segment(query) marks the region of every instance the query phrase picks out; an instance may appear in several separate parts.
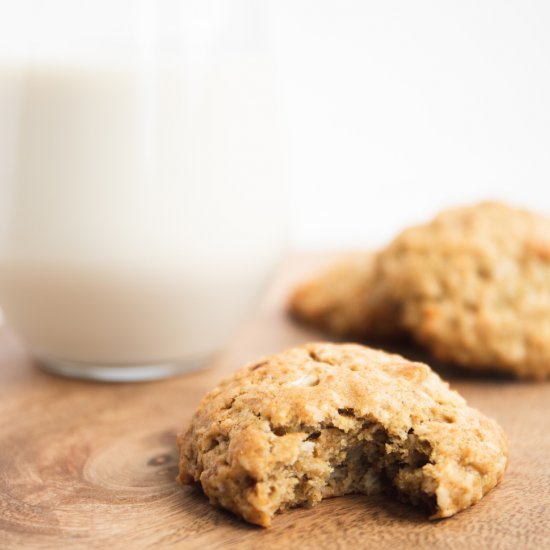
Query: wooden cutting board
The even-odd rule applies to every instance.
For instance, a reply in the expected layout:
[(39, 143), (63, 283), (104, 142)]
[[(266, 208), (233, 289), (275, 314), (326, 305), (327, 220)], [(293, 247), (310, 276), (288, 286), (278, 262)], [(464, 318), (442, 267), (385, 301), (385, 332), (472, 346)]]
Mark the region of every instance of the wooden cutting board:
[(133, 549), (150, 547), (267, 549), (310, 548), (367, 548), (550, 549), (550, 383), (529, 383), (488, 376), (477, 376), (441, 371), (472, 404), (502, 423), (511, 441), (511, 466), (502, 484), (474, 507), (446, 520), (431, 522), (414, 509), (385, 497), (350, 496), (328, 500), (314, 508), (293, 510), (277, 517), (271, 530), (245, 524), (231, 514), (211, 507), (198, 488), (180, 487), (174, 481), (177, 469), (175, 434), (187, 424), (201, 396), (221, 378), (249, 360), (323, 335), (298, 326), (284, 316), (284, 302), (289, 288), (307, 272), (334, 258), (324, 255), (289, 259), (260, 306), (229, 347), (203, 371), (170, 380), (135, 384), (88, 383), (59, 378), (39, 371), (21, 346), (7, 330), (0, 331), (0, 548), (88, 548)]

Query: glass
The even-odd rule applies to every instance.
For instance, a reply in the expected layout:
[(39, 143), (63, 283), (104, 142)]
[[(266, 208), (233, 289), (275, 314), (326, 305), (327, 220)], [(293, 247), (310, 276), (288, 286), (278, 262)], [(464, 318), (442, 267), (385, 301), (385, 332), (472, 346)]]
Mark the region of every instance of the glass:
[(140, 380), (162, 377), (198, 368), (227, 341), (251, 307), (285, 250), (286, 238), (286, 195), (282, 177), (278, 122), (271, 67), (263, 38), (258, 2), (237, 0), (154, 1), (104, 0), (25, 0), (0, 3), (0, 304), (8, 323), (18, 332), (45, 369), (73, 377), (108, 380)]

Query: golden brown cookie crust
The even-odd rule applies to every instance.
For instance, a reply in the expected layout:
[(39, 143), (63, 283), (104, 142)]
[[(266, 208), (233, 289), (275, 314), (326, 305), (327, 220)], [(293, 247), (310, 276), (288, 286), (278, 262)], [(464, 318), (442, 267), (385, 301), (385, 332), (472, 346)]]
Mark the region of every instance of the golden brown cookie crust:
[(318, 276), (303, 283), (294, 291), (289, 301), (289, 311), (294, 317), (311, 325), (339, 336), (364, 336), (371, 333), (375, 329), (372, 325), (368, 302), (375, 271), (375, 253), (367, 252), (348, 253), (341, 261), (327, 269)]
[(406, 229), (378, 254), (363, 255), (370, 260), (362, 265), (348, 259), (299, 288), (292, 299), (290, 309), (294, 316), (336, 335), (364, 339), (408, 334), (427, 348), (436, 358), (476, 370), (497, 370), (521, 377), (540, 379), (550, 376), (550, 220), (538, 214), (497, 203), (483, 203), (472, 206), (444, 211), (431, 222)]
[(294, 348), (246, 366), (224, 381), (203, 398), (187, 431), (178, 438), (181, 459), (179, 479), (182, 483), (199, 482), (212, 503), (233, 511), (252, 523), (269, 527), (273, 514), (295, 506), (315, 504), (323, 498), (357, 492), (368, 494), (385, 490), (395, 493), (403, 500), (427, 507), (432, 518), (448, 517), (475, 503), (501, 480), (508, 461), (508, 447), (504, 433), (498, 425), (471, 407), (426, 365), (359, 345), (317, 343)]
[(405, 230), (379, 255), (376, 270), (376, 283), (372, 288), (373, 299), (389, 308), (399, 306), (399, 324), (438, 358), (456, 363), (471, 369), (488, 369), (509, 372), (521, 377), (544, 378), (550, 374), (550, 220), (534, 213), (496, 203), (483, 203), (476, 206), (445, 211), (429, 223)]

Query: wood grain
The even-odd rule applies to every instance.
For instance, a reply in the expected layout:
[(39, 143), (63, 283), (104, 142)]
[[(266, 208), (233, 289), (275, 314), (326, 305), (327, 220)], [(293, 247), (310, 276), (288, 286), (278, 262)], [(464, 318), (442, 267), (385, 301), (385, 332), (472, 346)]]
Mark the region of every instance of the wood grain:
[(351, 496), (329, 500), (312, 509), (298, 509), (277, 517), (271, 530), (249, 526), (228, 513), (212, 508), (198, 489), (178, 486), (174, 481), (177, 465), (175, 434), (185, 425), (202, 395), (224, 375), (263, 354), (312, 339), (320, 339), (322, 335), (295, 325), (283, 315), (284, 298), (291, 284), (331, 256), (293, 258), (276, 279), (265, 300), (230, 346), (204, 371), (171, 380), (148, 383), (114, 385), (67, 380), (40, 372), (8, 330), (0, 331), (0, 548), (164, 548), (304, 548), (452, 548), (461, 549), (494, 548), (550, 548), (550, 423), (548, 419), (550, 383), (526, 383), (500, 378), (459, 374), (437, 366), (472, 404), (498, 420), (508, 433), (511, 443), (511, 466), (503, 483), (474, 507), (447, 520), (429, 523), (420, 512), (384, 497)]

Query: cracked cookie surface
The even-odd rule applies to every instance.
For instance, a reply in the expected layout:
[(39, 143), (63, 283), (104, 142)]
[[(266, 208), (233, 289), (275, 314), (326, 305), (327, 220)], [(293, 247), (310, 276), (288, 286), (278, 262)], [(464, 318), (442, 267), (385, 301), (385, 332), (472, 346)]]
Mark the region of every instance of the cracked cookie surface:
[(432, 518), (448, 517), (475, 503), (501, 480), (507, 465), (508, 451), (506, 437), (498, 424), (471, 407), (426, 365), (359, 345), (318, 343), (291, 349), (246, 366), (221, 383), (203, 398), (187, 431), (178, 438), (180, 457), (179, 481), (183, 483), (199, 482), (212, 503), (235, 512), (251, 523), (269, 527), (275, 513), (297, 506), (313, 505), (325, 498), (351, 493), (371, 494), (385, 491), (404, 501), (424, 507)]

